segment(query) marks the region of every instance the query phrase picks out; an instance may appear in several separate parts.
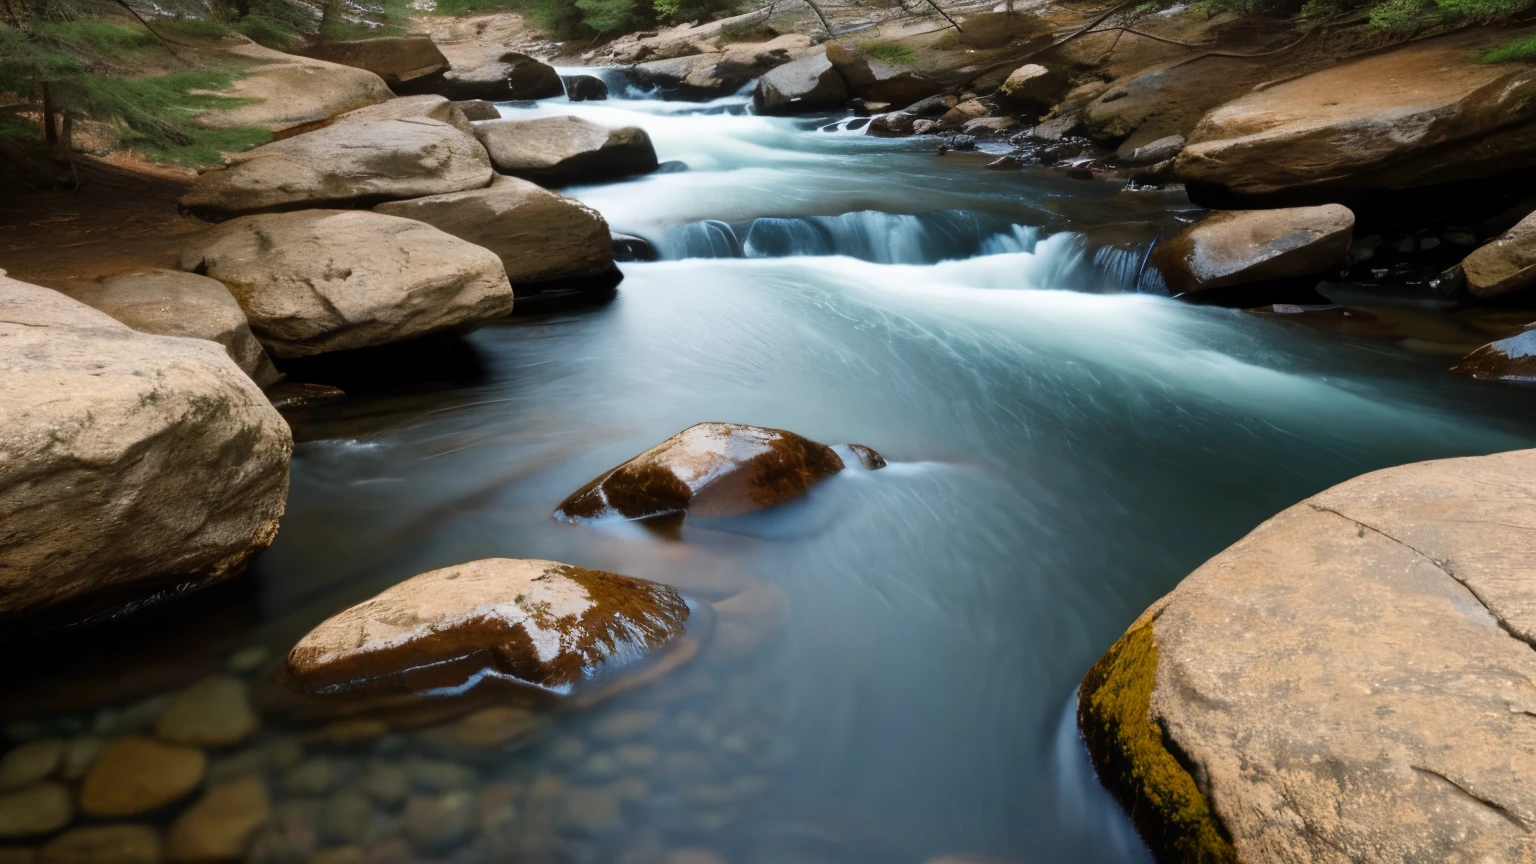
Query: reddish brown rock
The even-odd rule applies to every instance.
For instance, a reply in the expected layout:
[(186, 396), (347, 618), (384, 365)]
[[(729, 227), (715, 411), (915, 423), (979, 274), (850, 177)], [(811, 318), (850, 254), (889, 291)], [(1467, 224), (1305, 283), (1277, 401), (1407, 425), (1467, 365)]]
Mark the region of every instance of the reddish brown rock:
[[(713, 422), (697, 424), (604, 474), (565, 500), (554, 514), (564, 521), (585, 521), (608, 517), (635, 519), (685, 512), (701, 516), (729, 516), (755, 511), (802, 496), (816, 483), (844, 469), (843, 460), (832, 448), (787, 431), (735, 424)], [(874, 450), (853, 444), (865, 467), (881, 467), (885, 463)]]
[(1183, 293), (1250, 283), (1279, 280), (1321, 274), (1342, 261), (1351, 243), (1354, 213), (1339, 204), (1270, 210), (1220, 212), (1205, 218), (1154, 251), (1152, 261), (1176, 293)]
[(485, 559), (418, 575), (321, 623), (293, 648), (286, 661), (289, 679), (301, 689), (314, 692), (349, 688), (433, 665), (433, 681), (441, 680), (444, 666), (460, 661), (469, 674), (489, 666), (528, 685), (563, 693), (607, 663), (630, 661), (680, 635), (689, 610), (674, 588), (620, 575), (541, 560)]
[(1517, 383), (1536, 383), (1536, 330), (1527, 329), (1512, 336), (1485, 345), (1468, 354), (1452, 367), (1452, 371), (1478, 379), (1505, 381)]

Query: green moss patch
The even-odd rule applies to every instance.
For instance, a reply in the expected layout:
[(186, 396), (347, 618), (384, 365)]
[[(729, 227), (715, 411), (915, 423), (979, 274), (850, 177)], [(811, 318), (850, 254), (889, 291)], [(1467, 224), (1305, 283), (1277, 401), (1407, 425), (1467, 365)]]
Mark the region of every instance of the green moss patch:
[(1186, 768), (1167, 748), (1163, 729), (1150, 718), (1150, 703), (1159, 655), (1150, 619), (1138, 623), (1107, 651), (1084, 678), (1079, 693), (1078, 720), (1100, 778), (1130, 814), (1159, 861), (1186, 864), (1237, 864), (1237, 854), (1209, 803)]
[(859, 47), (870, 56), (888, 63), (896, 65), (912, 65), (916, 63), (918, 58), (916, 51), (911, 47), (901, 43), (885, 41), (869, 40), (858, 43)]

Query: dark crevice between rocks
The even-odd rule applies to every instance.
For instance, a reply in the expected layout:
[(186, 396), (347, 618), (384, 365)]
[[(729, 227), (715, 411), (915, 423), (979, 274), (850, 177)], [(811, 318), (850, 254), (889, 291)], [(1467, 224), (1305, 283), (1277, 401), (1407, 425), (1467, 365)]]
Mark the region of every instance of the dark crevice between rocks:
[(1373, 526), (1326, 506), (1308, 502), (1308, 506), (1318, 512), (1329, 513), (1352, 523), (1359, 527), (1362, 532), (1368, 530), (1410, 551), (1429, 562), (1467, 591), (1470, 596), (1479, 603), (1496, 623), (1506, 634), (1536, 651), (1536, 640), (1513, 629), (1470, 584), (1455, 574), (1448, 562), (1433, 557), (1411, 545)]
[(1478, 794), (1446, 775), (1433, 769), (1413, 764), (1412, 769), (1419, 773), (1436, 779), (1450, 786), (1462, 795), (1478, 804), (1488, 808), (1514, 825), (1524, 832), (1529, 833), (1530, 828), (1523, 819), (1516, 814), (1499, 804)]
[(1154, 614), (1142, 617), (1086, 674), (1079, 691), (1078, 722), (1100, 780), (1118, 800), (1159, 862), (1183, 864), (1236, 864), (1238, 857), (1227, 830), (1189, 769), (1190, 760), (1173, 745), (1163, 728), (1150, 715), (1150, 698), (1156, 682), (1158, 650), (1153, 632)]

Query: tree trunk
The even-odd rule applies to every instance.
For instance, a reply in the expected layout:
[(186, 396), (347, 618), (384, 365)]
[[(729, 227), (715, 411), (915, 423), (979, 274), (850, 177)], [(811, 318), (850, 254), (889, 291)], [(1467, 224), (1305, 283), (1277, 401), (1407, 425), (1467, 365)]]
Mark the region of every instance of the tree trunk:
[(72, 147), (73, 117), (67, 110), (62, 116), (62, 131), (54, 148), (55, 158), (60, 161), (72, 162)]
[(50, 86), (47, 82), (42, 82), (41, 87), (45, 142), (51, 147), (56, 147), (58, 140), (55, 111)]

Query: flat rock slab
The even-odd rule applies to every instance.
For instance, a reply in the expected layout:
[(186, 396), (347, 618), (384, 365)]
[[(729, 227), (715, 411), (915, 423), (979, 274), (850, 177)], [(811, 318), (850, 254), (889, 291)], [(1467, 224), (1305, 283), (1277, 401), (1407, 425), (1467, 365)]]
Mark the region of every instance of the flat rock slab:
[(1536, 145), (1536, 68), (1524, 63), (1483, 64), (1479, 54), (1516, 36), (1511, 31), (1483, 29), (1414, 43), (1337, 65), (1245, 95), (1211, 111), (1199, 122), (1175, 164), (1176, 176), (1187, 183), (1195, 199), (1254, 198), (1328, 199), (1351, 190), (1405, 188), (1488, 176), (1526, 166)]
[(287, 657), (287, 677), (300, 689), (313, 692), (355, 688), (428, 668), (435, 680), (449, 664), (462, 661), (468, 674), (490, 666), (526, 685), (563, 693), (609, 664), (620, 665), (639, 658), (682, 633), (689, 609), (674, 588), (620, 575), (541, 560), (487, 559), (420, 574), (326, 620), (299, 641)]
[(1155, 249), (1151, 261), (1176, 294), (1250, 283), (1282, 280), (1324, 273), (1342, 262), (1351, 242), (1355, 215), (1343, 205), (1332, 204), (1315, 207), (1219, 212), (1204, 219)]
[(292, 213), (242, 217), (220, 225), (182, 253), (181, 267), (203, 273), (225, 284), (243, 308), (255, 334), (275, 357), (288, 358), (387, 344), (452, 329), (469, 328), (510, 313), (514, 299), (500, 261), (494, 253), (412, 220), (364, 211), (309, 210)]
[(273, 541), (286, 500), (292, 432), (252, 381), (215, 342), (145, 334), (56, 291), (0, 277), (0, 524), (0, 617), (30, 615), (68, 602), (110, 607), (178, 583), (207, 585), (240, 572), (249, 557)]
[(522, 285), (603, 276), (614, 272), (613, 241), (604, 217), (587, 206), (519, 178), (500, 176), (487, 188), (383, 204), (375, 208), (377, 212), (417, 220), (498, 254), (515, 291)]
[[(566, 499), (555, 512), (556, 518), (574, 522), (610, 518), (639, 519), (682, 513), (708, 517), (741, 515), (801, 497), (816, 483), (846, 468), (844, 461), (833, 448), (784, 430), (735, 424), (711, 422), (695, 425), (600, 476)], [(850, 445), (865, 468), (883, 467), (886, 461), (866, 446)]]
[(182, 208), (193, 215), (216, 220), (246, 214), (341, 206), (369, 206), (387, 200), (411, 198), (484, 187), (493, 176), (487, 152), (469, 135), (444, 122), (423, 117), (403, 117), (340, 123), (262, 146), (232, 158), (228, 166), (203, 173), (181, 200)]
[(381, 77), (364, 69), (279, 52), (253, 43), (228, 50), (238, 61), (249, 65), (222, 95), (250, 101), (246, 104), (204, 114), (199, 119), (200, 124), (216, 128), (257, 126), (281, 133), (321, 123), (348, 111), (390, 99), (394, 95)]
[(658, 163), (654, 147), (647, 133), (637, 127), (610, 128), (573, 116), (560, 116), (530, 120), (499, 119), (472, 123), (475, 133), (488, 152), (496, 170), (546, 185), (604, 182), (656, 171)]
[(1418, 463), (1367, 474), (1321, 493), (1277, 515), (1194, 573), (1145, 613), (1090, 672), (1080, 692), (1079, 720), (1102, 779), (1129, 809), (1161, 860), (1275, 862), (1428, 861), (1531, 861), (1536, 840), (1536, 586), (1536, 450), (1488, 456)]
[(309, 46), (301, 52), (304, 56), (337, 64), (366, 70), (380, 77), (392, 88), (410, 81), (445, 71), (449, 68), (448, 60), (429, 36), (415, 35), (400, 37), (386, 37), (358, 40), (329, 40)]

